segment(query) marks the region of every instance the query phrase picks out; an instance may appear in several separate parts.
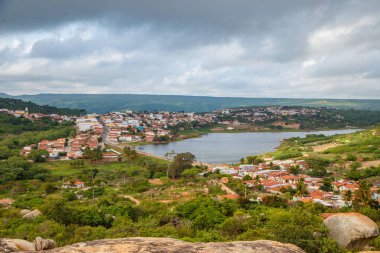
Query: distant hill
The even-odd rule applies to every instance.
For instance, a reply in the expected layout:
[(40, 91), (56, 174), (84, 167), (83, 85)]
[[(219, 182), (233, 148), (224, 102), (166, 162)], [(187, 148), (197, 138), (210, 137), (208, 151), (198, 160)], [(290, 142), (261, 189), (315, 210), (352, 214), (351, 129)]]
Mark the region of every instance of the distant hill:
[[(0, 98), (0, 108), (2, 108), (14, 110), (23, 110), (27, 107), (30, 113), (56, 114), (61, 115), (67, 115), (71, 116), (76, 115), (76, 116), (83, 115), (87, 114), (86, 110), (82, 109), (59, 108), (53, 106), (45, 105), (39, 105), (35, 103), (31, 102), (26, 102), (20, 99), (10, 98)], [(3, 94), (0, 95), (1, 97)]]
[(147, 95), (125, 94), (42, 94), (32, 95), (12, 96), (2, 93), (0, 97), (11, 97), (33, 102), (41, 105), (46, 104), (57, 107), (72, 108), (82, 108), (91, 113), (106, 113), (112, 111), (119, 111), (128, 109), (136, 111), (154, 111), (152, 110), (206, 112), (218, 109), (233, 107), (275, 105), (291, 105), (302, 106), (325, 107), (334, 107), (344, 109), (380, 110), (380, 100), (354, 99), (300, 99), (278, 98), (249, 98), (227, 97), (188, 96), (168, 95)]

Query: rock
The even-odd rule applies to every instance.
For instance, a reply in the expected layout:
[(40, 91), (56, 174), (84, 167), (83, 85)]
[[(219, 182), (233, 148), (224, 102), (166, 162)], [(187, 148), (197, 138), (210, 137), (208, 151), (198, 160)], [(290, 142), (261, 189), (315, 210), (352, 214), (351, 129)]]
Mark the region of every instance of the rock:
[(34, 244), (25, 240), (18, 239), (14, 239), (2, 238), (4, 239), (0, 239), (0, 252), (4, 253), (24, 251), (35, 251)]
[(7, 206), (11, 206), (14, 202), (16, 200), (9, 198), (3, 198), (5, 199), (0, 199), (0, 205)]
[(339, 213), (326, 218), (323, 222), (328, 228), (330, 232), (330, 236), (337, 241), (340, 247), (342, 248), (361, 249), (368, 245), (369, 241), (373, 238), (379, 235), (379, 229), (376, 223), (366, 216), (358, 213)]
[(20, 212), (20, 214), (24, 216), (25, 215), (31, 212), (31, 210), (27, 209), (22, 209)]
[(38, 237), (33, 241), (34, 247), (34, 249), (37, 251), (52, 249), (54, 249), (56, 246), (56, 244), (54, 240), (48, 239), (43, 239), (42, 237)]
[(41, 215), (41, 213), (38, 209), (34, 209), (36, 210), (30, 211), (22, 216), (24, 217), (22, 218), (30, 219), (34, 219), (40, 215)]
[(278, 242), (265, 240), (251, 241), (247, 241), (216, 243), (190, 243), (175, 239), (163, 238), (147, 238), (137, 237), (134, 238), (107, 239), (75, 244), (46, 251), (52, 253), (94, 253), (98, 252), (117, 253), (142, 252), (153, 253), (172, 253), (176, 252), (191, 253), (243, 253), (303, 253), (305, 252), (293, 244), (285, 244)]

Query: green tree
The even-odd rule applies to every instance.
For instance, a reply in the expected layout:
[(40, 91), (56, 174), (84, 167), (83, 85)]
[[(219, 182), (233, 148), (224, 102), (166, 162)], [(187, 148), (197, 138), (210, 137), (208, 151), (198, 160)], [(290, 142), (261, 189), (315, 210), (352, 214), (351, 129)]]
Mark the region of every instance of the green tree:
[(83, 158), (86, 159), (90, 160), (91, 162), (95, 162), (101, 160), (103, 158), (103, 154), (101, 149), (99, 147), (94, 149), (91, 149), (88, 147), (87, 146), (83, 153)]
[(347, 201), (351, 201), (353, 197), (353, 194), (351, 190), (347, 190), (349, 191), (346, 191), (344, 195), (344, 199)]
[(359, 182), (359, 188), (355, 193), (355, 197), (353, 203), (353, 204), (356, 208), (361, 207), (368, 206), (370, 203), (372, 199), (371, 196), (371, 184), (368, 182), (364, 180), (360, 181)]
[(124, 152), (127, 158), (131, 160), (133, 160), (137, 157), (137, 153), (136, 150), (133, 149), (127, 146), (124, 148)]
[(300, 197), (308, 195), (308, 192), (305, 184), (303, 180), (302, 180), (297, 184), (296, 189), (296, 194), (294, 195), (299, 196), (300, 196)]
[(302, 248), (307, 252), (316, 253), (336, 253), (340, 252), (337, 243), (332, 239), (328, 238), (328, 229), (323, 224), (320, 217), (313, 211), (305, 208), (298, 207), (286, 212), (284, 211), (278, 211), (273, 213), (269, 218), (268, 227), (275, 240), (286, 243), (292, 243)]
[(35, 162), (45, 162), (49, 155), (48, 151), (44, 150), (33, 150), (29, 153), (28, 158), (34, 161)]
[(50, 194), (56, 191), (58, 189), (53, 185), (55, 184), (50, 183), (46, 183), (43, 188), (44, 188), (44, 192), (47, 194)]
[(172, 163), (169, 168), (169, 175), (173, 178), (179, 178), (182, 172), (188, 169), (192, 168), (192, 166), (196, 159), (194, 155), (193, 154), (189, 152), (184, 152), (186, 153), (180, 153), (175, 156)]
[(322, 186), (319, 188), (324, 191), (329, 192), (333, 191), (332, 180), (329, 178), (324, 178), (323, 181)]
[(292, 165), (289, 169), (288, 171), (290, 174), (297, 175), (301, 173), (301, 170), (299, 166), (297, 164), (296, 166)]

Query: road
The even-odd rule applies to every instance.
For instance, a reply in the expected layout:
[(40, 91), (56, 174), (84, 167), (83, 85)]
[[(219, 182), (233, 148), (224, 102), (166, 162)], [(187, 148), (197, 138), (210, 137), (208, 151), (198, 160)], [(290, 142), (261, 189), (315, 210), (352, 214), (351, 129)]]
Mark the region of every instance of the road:
[(141, 201), (129, 195), (128, 195), (124, 196), (124, 197), (129, 199), (134, 202), (135, 202), (136, 205), (140, 205), (141, 203)]

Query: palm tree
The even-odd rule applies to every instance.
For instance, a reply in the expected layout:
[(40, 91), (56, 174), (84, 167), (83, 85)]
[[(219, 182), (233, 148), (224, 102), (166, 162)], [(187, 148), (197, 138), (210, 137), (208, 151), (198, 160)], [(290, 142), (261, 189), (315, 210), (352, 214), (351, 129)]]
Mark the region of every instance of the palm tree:
[(372, 199), (371, 188), (371, 184), (368, 182), (364, 180), (363, 181), (359, 181), (359, 188), (355, 193), (354, 206), (359, 207), (365, 206), (369, 205)]
[(294, 195), (298, 196), (302, 196), (300, 197), (307, 195), (308, 193), (306, 186), (303, 180), (301, 180), (297, 185), (296, 190), (296, 194)]

